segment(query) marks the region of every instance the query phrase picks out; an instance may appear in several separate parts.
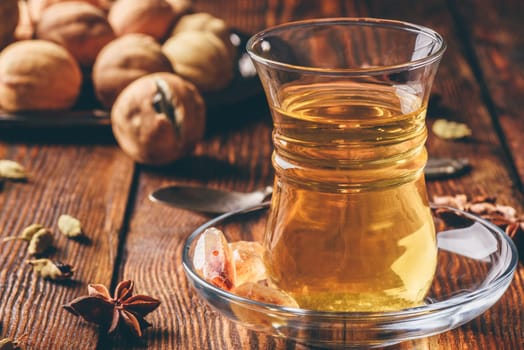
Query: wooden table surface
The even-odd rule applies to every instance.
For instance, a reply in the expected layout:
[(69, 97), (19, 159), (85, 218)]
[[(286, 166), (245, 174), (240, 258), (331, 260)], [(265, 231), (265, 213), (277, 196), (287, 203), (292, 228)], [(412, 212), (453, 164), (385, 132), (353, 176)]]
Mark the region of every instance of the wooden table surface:
[[(272, 184), (271, 151), (271, 120), (262, 95), (249, 100), (214, 112), (210, 115), (205, 140), (198, 144), (193, 154), (171, 166), (154, 168), (137, 165), (120, 150), (107, 129), (58, 130), (13, 128), (1, 130), (0, 158), (18, 161), (30, 170), (31, 178), (27, 183), (5, 183), (0, 193), (0, 237), (16, 234), (29, 224), (39, 222), (54, 228), (59, 215), (65, 213), (78, 217), (84, 224), (89, 241), (80, 243), (59, 237), (54, 255), (76, 267), (75, 283), (57, 284), (37, 278), (26, 263), (26, 250), (23, 242), (4, 243), (0, 248), (0, 338), (27, 336), (24, 349), (310, 349), (307, 346), (249, 331), (225, 319), (203, 304), (189, 285), (181, 266), (181, 253), (185, 237), (210, 217), (183, 210), (165, 207), (148, 201), (148, 193), (159, 186), (177, 183), (245, 191)], [(524, 2), (517, 0), (340, 1), (336, 0), (210, 0), (194, 2), (197, 10), (207, 11), (225, 19), (234, 27), (249, 34), (269, 26), (292, 20), (317, 17), (364, 16), (405, 20), (432, 27), (445, 36), (448, 46), (437, 76), (428, 114), (428, 123), (440, 117), (466, 122), (473, 130), (473, 138), (460, 142), (444, 141), (430, 134), (427, 146), (431, 156), (468, 157), (474, 169), (466, 175), (452, 179), (427, 182), (430, 196), (448, 194), (495, 195), (500, 203), (511, 205), (523, 214), (524, 152)], [(61, 305), (86, 293), (87, 283), (99, 283), (113, 287), (122, 279), (134, 279), (137, 290), (158, 298), (163, 304), (147, 318), (155, 325), (146, 331), (143, 341), (138, 344), (100, 334), (97, 327), (67, 313)], [(524, 349), (524, 268), (521, 263), (508, 290), (498, 303), (481, 316), (452, 331), (392, 347), (403, 349)]]

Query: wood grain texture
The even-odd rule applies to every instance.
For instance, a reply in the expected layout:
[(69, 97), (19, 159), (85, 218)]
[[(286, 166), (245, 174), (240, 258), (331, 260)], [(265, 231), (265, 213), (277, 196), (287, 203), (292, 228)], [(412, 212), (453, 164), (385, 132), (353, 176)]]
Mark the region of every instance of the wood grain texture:
[(467, 0), (469, 1), (450, 2), (460, 24), (462, 25), (463, 34), (468, 36), (466, 42), (470, 44), (471, 59), (479, 79), (483, 84), (483, 95), (485, 102), (489, 107), (499, 132), (503, 133), (506, 144), (511, 154), (519, 179), (520, 191), (524, 190), (524, 118), (522, 114), (524, 107), (524, 38), (522, 34), (522, 16), (524, 12), (524, 3), (518, 0), (506, 1), (481, 1)]
[[(473, 129), (473, 138), (464, 142), (452, 142), (439, 139), (430, 133), (428, 143), (429, 156), (464, 157), (470, 159), (473, 169), (468, 175), (446, 181), (428, 182), (429, 195), (466, 193), (470, 196), (485, 194), (497, 196), (501, 203), (512, 205), (520, 212), (524, 212), (522, 194), (514, 190), (517, 186), (510, 174), (511, 162), (502, 146), (487, 107), (482, 99), (481, 88), (476, 80), (474, 73), (463, 53), (464, 48), (457, 34), (457, 29), (446, 3), (442, 1), (428, 1), (411, 5), (410, 11), (406, 11), (398, 4), (378, 0), (371, 2), (370, 15), (410, 21), (431, 27), (443, 35), (448, 45), (434, 85), (434, 92), (439, 98), (433, 99), (433, 103), (428, 112), (428, 125), (435, 119), (441, 117), (467, 123)], [(524, 319), (524, 311), (516, 306), (520, 300), (518, 291), (524, 287), (522, 277), (518, 273), (516, 278), (500, 302), (482, 316), (452, 332), (448, 332), (437, 336), (439, 345), (433, 348), (470, 349), (500, 348), (500, 344), (506, 344), (505, 347), (518, 349), (522, 346)], [(511, 330), (496, 316), (511, 313), (516, 315)], [(473, 7), (483, 7), (480, 1)]]
[[(24, 165), (30, 173), (30, 180), (26, 183), (5, 183), (0, 193), (0, 237), (17, 236), (23, 228), (33, 223), (40, 223), (52, 229), (55, 238), (54, 249), (48, 256), (75, 266), (74, 282), (68, 283), (52, 283), (35, 275), (26, 261), (29, 257), (26, 253), (27, 243), (20, 241), (0, 243), (0, 335), (17, 338), (27, 334), (24, 349), (92, 349), (96, 347), (98, 330), (62, 309), (63, 304), (87, 292), (87, 283), (110, 284), (117, 255), (117, 249), (130, 187), (134, 164), (113, 145), (74, 146), (70, 145), (27, 145), (20, 143), (5, 144), (0, 142), (0, 158), (14, 160)], [(65, 213), (78, 217), (83, 224), (87, 239), (76, 241), (68, 239), (59, 233), (56, 225), (58, 217)]]
[[(121, 262), (120, 279), (134, 279), (138, 288), (162, 301), (162, 305), (149, 319), (156, 327), (146, 334), (145, 341), (151, 349), (241, 349), (247, 338), (257, 339), (257, 348), (273, 348), (274, 339), (267, 337), (259, 337), (225, 320), (200, 302), (188, 284), (182, 268), (181, 259), (183, 244), (186, 237), (209, 217), (174, 208), (170, 208), (149, 201), (146, 196), (157, 187), (177, 183), (247, 191), (270, 184), (272, 180), (272, 172), (270, 168), (271, 132), (269, 123), (265, 120), (250, 120), (240, 124), (224, 119), (224, 123), (229, 123), (227, 128), (219, 134), (210, 133), (206, 140), (198, 145), (193, 155), (161, 170), (142, 168), (136, 199)], [(124, 350), (133, 346), (119, 338), (112, 344), (110, 339), (104, 339), (99, 348), (104, 349), (111, 345)]]
[[(158, 186), (174, 182), (205, 184), (212, 187), (248, 190), (268, 184), (272, 173), (269, 167), (270, 145), (270, 126), (266, 119), (265, 123), (256, 123), (232, 132), (226, 127), (211, 132), (213, 136), (198, 146), (194, 156), (161, 173), (147, 170), (141, 172), (139, 187), (123, 257), (120, 278), (133, 278), (141, 286), (165, 302), (160, 311), (150, 317), (156, 328), (148, 334), (146, 341), (151, 348), (166, 349), (310, 349), (306, 346), (269, 337), (246, 330), (222, 318), (201, 303), (187, 284), (180, 263), (183, 238), (207, 218), (176, 209), (162, 208), (147, 202), (146, 195)], [(307, 1), (271, 1), (245, 2), (241, 1), (224, 3), (203, 1), (197, 2), (197, 9), (207, 11), (225, 19), (235, 27), (250, 32), (272, 25), (291, 20), (327, 16), (371, 16), (401, 19), (432, 26), (446, 37), (449, 47), (435, 86), (435, 93), (441, 98), (434, 98), (429, 120), (443, 116), (468, 123), (473, 127), (475, 136), (471, 141), (459, 143), (447, 142), (431, 137), (429, 148), (431, 154), (437, 156), (469, 157), (475, 170), (463, 178), (431, 183), (429, 187), (433, 194), (456, 193), (480, 194), (485, 193), (500, 195), (506, 203), (519, 206), (509, 189), (513, 186), (506, 167), (508, 164), (487, 110), (480, 96), (480, 90), (471, 69), (463, 55), (460, 41), (455, 39), (453, 20), (444, 1), (434, 1), (429, 4), (409, 5), (410, 11), (405, 10), (406, 4), (401, 5), (378, 1), (369, 2), (369, 8), (364, 2), (334, 1), (319, 2)], [(392, 348), (405, 349), (479, 348), (502, 342), (502, 325), (495, 317), (501, 313), (517, 312), (517, 318), (523, 318), (520, 311), (510, 310), (519, 297), (518, 291), (523, 285), (519, 275), (508, 293), (492, 312), (457, 330), (444, 335), (405, 343)], [(116, 342), (114, 348), (128, 348), (130, 344), (123, 342)], [(518, 345), (515, 332), (507, 344)]]
[[(520, 197), (513, 198), (513, 193), (507, 189), (515, 188), (515, 184), (508, 171), (510, 161), (505, 154), (487, 108), (483, 102), (480, 89), (473, 72), (462, 52), (464, 48), (457, 37), (456, 28), (446, 3), (442, 1), (430, 1), (411, 6), (410, 11), (406, 11), (400, 6), (380, 1), (372, 1), (369, 15), (409, 21), (427, 26), (436, 30), (445, 38), (448, 47), (436, 77), (427, 117), (429, 128), (435, 119), (442, 118), (466, 123), (473, 129), (473, 137), (463, 141), (448, 141), (440, 139), (430, 132), (427, 145), (430, 156), (455, 157), (465, 157), (471, 160), (473, 171), (468, 175), (454, 180), (429, 183), (432, 194), (454, 193), (461, 191), (470, 195), (484, 194), (499, 195), (505, 203), (519, 207)], [(484, 157), (475, 157), (480, 153)]]
[[(168, 349), (237, 350), (242, 349), (311, 350), (316, 348), (250, 331), (227, 320), (202, 303), (189, 284), (180, 265), (185, 237), (210, 217), (179, 209), (164, 207), (148, 200), (148, 194), (157, 187), (177, 183), (246, 191), (272, 184), (271, 151), (271, 121), (263, 95), (250, 101), (216, 113), (208, 122), (205, 140), (198, 145), (192, 154), (171, 166), (153, 168), (134, 165), (113, 142), (88, 142), (94, 133), (62, 142), (0, 135), (0, 158), (16, 160), (27, 167), (33, 175), (28, 183), (5, 183), (0, 194), (0, 238), (17, 234), (28, 224), (40, 222), (56, 230), (56, 220), (62, 212), (76, 216), (84, 223), (89, 242), (80, 243), (58, 236), (52, 256), (75, 266), (77, 283), (63, 285), (47, 282), (35, 277), (26, 263), (25, 244), (19, 241), (0, 244), (0, 336), (18, 337), (28, 333), (26, 349)], [(428, 114), (428, 124), (440, 117), (469, 123), (473, 130), (473, 138), (459, 142), (442, 141), (430, 133), (427, 147), (431, 156), (469, 157), (474, 170), (462, 177), (428, 183), (430, 195), (465, 193), (471, 196), (482, 194), (496, 195), (500, 203), (515, 206), (520, 213), (524, 212), (523, 198), (510, 169), (517, 169), (522, 180), (522, 121), (520, 117), (522, 88), (522, 37), (511, 33), (522, 31), (518, 13), (522, 13), (519, 1), (469, 0), (456, 3), (444, 0), (434, 0), (422, 2), (369, 0), (195, 0), (196, 10), (209, 12), (225, 19), (234, 27), (249, 33), (286, 21), (317, 17), (370, 16), (406, 20), (432, 27), (445, 36), (449, 46), (437, 76)], [(153, 325), (140, 342), (100, 335), (96, 327), (63, 311), (60, 305), (86, 292), (86, 283), (114, 284), (121, 279), (134, 279), (136, 290), (160, 299), (163, 304), (147, 318)], [(387, 349), (524, 349), (524, 269), (521, 264), (508, 291), (494, 307), (470, 323), (444, 334), (401, 344)], [(512, 153), (510, 158), (500, 137), (505, 138)], [(472, 66), (472, 48), (478, 59), (478, 67)], [(483, 87), (478, 71), (488, 84)], [(490, 98), (496, 108), (490, 107)]]

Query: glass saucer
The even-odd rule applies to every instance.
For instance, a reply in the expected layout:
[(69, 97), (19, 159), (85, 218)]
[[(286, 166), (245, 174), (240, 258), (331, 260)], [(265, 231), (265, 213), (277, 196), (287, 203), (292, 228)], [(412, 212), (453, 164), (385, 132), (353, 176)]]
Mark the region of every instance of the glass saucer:
[(183, 264), (186, 274), (200, 297), (222, 315), (250, 329), (312, 345), (327, 347), (382, 347), (408, 340), (430, 336), (455, 328), (477, 317), (497, 302), (511, 282), (518, 262), (516, 247), (508, 236), (496, 226), (476, 216), (452, 208), (432, 206), (434, 214), (445, 209), (448, 219), (444, 220), (442, 215), (434, 215), (439, 250), (437, 271), (430, 291), (423, 306), (392, 312), (327, 312), (277, 306), (240, 297), (216, 287), (202, 279), (195, 270), (192, 261), (195, 245), (201, 233), (209, 227), (216, 227), (222, 230), (230, 242), (238, 240), (261, 240), (266, 222), (268, 202), (252, 208), (228, 213), (211, 220), (194, 231), (186, 241), (183, 254)]

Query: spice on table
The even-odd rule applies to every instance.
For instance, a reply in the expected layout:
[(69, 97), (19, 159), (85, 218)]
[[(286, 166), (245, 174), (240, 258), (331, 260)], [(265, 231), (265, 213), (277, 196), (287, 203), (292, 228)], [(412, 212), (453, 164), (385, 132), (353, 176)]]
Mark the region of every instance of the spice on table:
[(9, 338), (5, 338), (0, 340), (0, 350), (15, 350), (20, 348), (18, 346), (13, 339)]
[(21, 181), (22, 180), (26, 180), (28, 177), (27, 173), (24, 167), (18, 163), (14, 161), (10, 160), (0, 159), (0, 179), (15, 180)]
[(455, 140), (464, 138), (472, 135), (472, 131), (469, 126), (463, 123), (460, 123), (443, 119), (437, 119), (432, 126), (432, 130), (434, 134), (443, 139)]
[(53, 243), (53, 235), (50, 230), (46, 228), (40, 224), (32, 224), (27, 226), (18, 237), (7, 237), (3, 239), (3, 242), (14, 240), (23, 240), (29, 242), (27, 250), (28, 254), (33, 255), (39, 255), (43, 253), (51, 247)]
[(496, 225), (505, 227), (513, 223), (523, 221), (517, 215), (516, 209), (510, 206), (498, 204), (495, 197), (483, 196), (477, 196), (468, 201), (466, 194), (461, 194), (453, 196), (434, 196), (433, 200), (435, 204), (450, 206), (476, 215), (493, 222)]
[[(479, 196), (473, 197), (470, 201), (465, 194), (459, 194), (454, 196), (434, 196), (433, 200), (435, 204), (448, 206), (462, 210), (478, 216), (489, 221), (503, 229), (509, 237), (511, 237), (523, 255), (524, 249), (524, 216), (518, 216), (516, 209), (510, 206), (498, 204), (495, 197), (485, 196)], [(456, 220), (462, 220), (466, 217), (459, 217), (459, 213), (443, 208), (438, 208), (434, 213), (443, 220), (451, 224), (456, 223)]]
[(20, 346), (23, 341), (27, 338), (27, 335), (23, 335), (23, 336), (17, 339), (13, 339), (8, 337), (6, 338), (0, 339), (0, 350), (20, 350), (21, 348)]
[(507, 235), (513, 239), (524, 238), (524, 221), (520, 222), (516, 222), (511, 224), (507, 226), (505, 231)]
[(153, 311), (160, 305), (160, 301), (146, 295), (137, 294), (133, 295), (134, 282), (130, 280), (119, 282), (114, 292), (114, 296), (111, 297), (106, 287), (100, 284), (90, 284), (88, 287), (88, 295), (77, 298), (62, 307), (76, 316), (80, 316), (89, 322), (96, 323), (105, 331), (109, 334), (113, 334), (119, 331), (126, 331), (137, 337), (141, 337), (144, 329), (152, 325), (144, 319), (146, 315)]
[(40, 224), (36, 223), (37, 224), (32, 224), (28, 226), (23, 229), (21, 234), (17, 237), (10, 237), (4, 238), (4, 240), (2, 241), (19, 240), (24, 240), (29, 242), (33, 237), (39, 230), (44, 228), (44, 226)]
[(43, 277), (45, 279), (57, 281), (61, 281), (69, 279), (72, 277), (74, 270), (71, 265), (65, 264), (59, 261), (55, 261), (45, 258), (39, 259), (30, 260), (27, 262), (33, 266), (33, 270)]
[(28, 254), (33, 255), (38, 255), (42, 254), (52, 246), (53, 242), (53, 236), (50, 230), (46, 228), (42, 228), (34, 234), (30, 241), (29, 240), (29, 245), (27, 249)]
[(76, 218), (66, 214), (64, 214), (59, 217), (57, 225), (59, 229), (62, 234), (70, 238), (77, 238), (83, 235), (83, 232), (81, 222)]
[(517, 248), (519, 252), (519, 256), (520, 260), (524, 262), (524, 220), (519, 221), (521, 222), (516, 222), (511, 224), (506, 227), (505, 231), (507, 235), (511, 238), (517, 247)]
[(452, 226), (457, 228), (462, 227), (467, 227), (472, 225), (474, 221), (461, 213), (445, 208), (438, 208), (434, 210), (435, 216), (441, 219), (445, 223)]
[(434, 196), (433, 199), (433, 203), (440, 205), (448, 206), (456, 208), (460, 210), (464, 210), (466, 205), (468, 202), (467, 196), (464, 194), (457, 194), (459, 195), (451, 196)]

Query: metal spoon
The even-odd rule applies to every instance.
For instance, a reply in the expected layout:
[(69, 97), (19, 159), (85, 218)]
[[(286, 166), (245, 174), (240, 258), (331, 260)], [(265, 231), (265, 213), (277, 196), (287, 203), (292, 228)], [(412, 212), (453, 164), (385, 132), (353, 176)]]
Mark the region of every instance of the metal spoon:
[(268, 186), (263, 189), (251, 192), (238, 192), (200, 187), (194, 187), (174, 185), (158, 189), (149, 194), (149, 200), (184, 209), (211, 214), (220, 214), (253, 206), (261, 203), (271, 195), (273, 190), (271, 186)]
[[(272, 186), (252, 192), (247, 193), (213, 189), (202, 187), (191, 187), (174, 185), (162, 188), (156, 190), (149, 195), (150, 200), (172, 206), (210, 214), (220, 214), (253, 206), (261, 203), (267, 199), (272, 193)], [(428, 179), (440, 179), (465, 173), (469, 168), (469, 162), (465, 159), (437, 158), (430, 158), (424, 170)]]
[(470, 170), (471, 166), (467, 158), (460, 158), (456, 159), (452, 158), (440, 158), (430, 157), (427, 162), (424, 171), (426, 179), (431, 180), (439, 180), (464, 174)]

